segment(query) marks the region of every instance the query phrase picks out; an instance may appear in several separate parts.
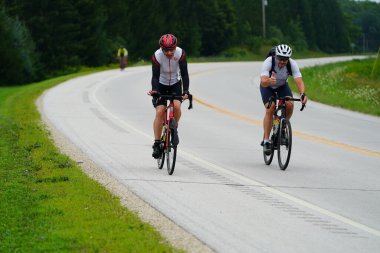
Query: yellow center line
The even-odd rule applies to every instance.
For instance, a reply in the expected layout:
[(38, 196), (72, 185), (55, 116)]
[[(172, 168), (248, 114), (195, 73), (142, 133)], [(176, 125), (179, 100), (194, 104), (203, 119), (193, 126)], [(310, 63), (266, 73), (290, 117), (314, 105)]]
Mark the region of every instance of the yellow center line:
[[(293, 131), (293, 135), (300, 138), (320, 143), (355, 152), (363, 154), (374, 157), (380, 157), (380, 152), (375, 151), (362, 148), (351, 145), (338, 142), (324, 138), (311, 135), (303, 133), (299, 131)], [(193, 99), (198, 103), (217, 112), (224, 114), (238, 120), (254, 125), (258, 126), (262, 126), (262, 120), (258, 120), (226, 109), (220, 107), (212, 104), (206, 101), (194, 96)]]

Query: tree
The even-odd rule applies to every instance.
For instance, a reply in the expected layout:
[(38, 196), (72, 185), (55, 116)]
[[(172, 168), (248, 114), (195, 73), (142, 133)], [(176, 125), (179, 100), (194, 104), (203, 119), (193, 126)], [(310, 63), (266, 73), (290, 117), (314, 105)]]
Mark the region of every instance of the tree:
[(129, 52), (131, 57), (138, 59), (149, 59), (154, 51), (154, 50), (158, 48), (158, 41), (161, 35), (167, 33), (173, 33), (173, 29), (175, 18), (171, 19), (170, 14), (175, 13), (173, 9), (173, 5), (172, 1), (167, 1), (157, 0), (159, 1), (142, 0), (138, 1), (128, 0), (127, 3), (131, 12), (129, 13), (131, 38), (129, 42)]
[(78, 0), (74, 2), (73, 7), (77, 10), (81, 21), (78, 28), (80, 32), (76, 39), (77, 40), (78, 50), (77, 54), (80, 60), (80, 63), (89, 66), (100, 66), (106, 63), (110, 62), (112, 53), (114, 53), (107, 38), (107, 34), (105, 25), (107, 18), (105, 8), (102, 0)]
[(206, 0), (197, 3), (198, 16), (198, 20), (201, 32), (202, 40), (202, 44), (201, 55), (214, 55), (218, 53), (232, 45), (235, 40), (236, 32), (236, 15), (233, 8), (232, 3), (228, 0)]
[(286, 35), (287, 41), (290, 41), (290, 44), (298, 51), (302, 51), (307, 49), (309, 47), (308, 46), (305, 35), (302, 29), (301, 24), (299, 20), (294, 21), (292, 20), (289, 24), (289, 31)]
[[(320, 0), (318, 1), (311, 1), (312, 11), (312, 16), (313, 20), (319, 20), (314, 24), (315, 35), (318, 39), (316, 43), (319, 49), (329, 53), (345, 52), (349, 52), (350, 50), (349, 40), (348, 33), (344, 25), (344, 20), (341, 9), (336, 0)], [(335, 22), (331, 22), (332, 19)]]
[(0, 8), (0, 37), (2, 38), (0, 41), (0, 62), (2, 63), (0, 66), (0, 85), (21, 84), (35, 80), (38, 66), (37, 61), (37, 57), (34, 53), (34, 45), (25, 26), (16, 18), (15, 19), (8, 16), (3, 8)]
[(80, 27), (81, 18), (78, 12), (72, 3), (74, 0), (67, 1), (65, 0), (57, 0), (53, 1), (45, 0), (41, 0), (38, 5), (32, 1), (19, 1), (17, 15), (23, 18), (29, 29), (36, 45), (36, 49), (40, 54), (40, 58), (44, 68), (44, 72), (49, 73), (56, 71), (60, 71), (68, 67), (79, 66), (81, 63), (79, 56), (80, 44), (78, 44), (78, 38), (81, 34)]
[(178, 25), (176, 26), (175, 33), (178, 38), (179, 42), (179, 46), (183, 47), (188, 55), (193, 56), (200, 56), (201, 52), (202, 44), (202, 37), (200, 25), (198, 21), (197, 9), (197, 5), (196, 1), (192, 0), (183, 0), (179, 6), (177, 6), (178, 14)]
[(380, 44), (380, 20), (379, 16), (380, 10), (380, 4), (368, 1), (364, 2), (360, 2), (345, 0), (339, 0), (341, 7), (346, 15), (346, 27), (349, 27), (349, 34), (351, 41), (355, 46), (358, 51), (370, 51), (377, 52)]
[(247, 41), (251, 41), (252, 37), (262, 36), (262, 20), (261, 1), (243, 0), (233, 0), (232, 2), (234, 6), (236, 15), (236, 25), (237, 33), (236, 42), (238, 45), (243, 44), (243, 45), (247, 43)]
[(113, 0), (111, 4), (104, 4), (105, 13), (106, 19), (105, 28), (107, 32), (107, 40), (109, 40), (109, 58), (114, 61), (116, 54), (117, 49), (120, 47), (124, 47), (131, 50), (130, 46), (130, 42), (133, 37), (131, 34), (131, 21), (130, 14), (131, 10), (129, 8), (128, 2), (124, 0)]

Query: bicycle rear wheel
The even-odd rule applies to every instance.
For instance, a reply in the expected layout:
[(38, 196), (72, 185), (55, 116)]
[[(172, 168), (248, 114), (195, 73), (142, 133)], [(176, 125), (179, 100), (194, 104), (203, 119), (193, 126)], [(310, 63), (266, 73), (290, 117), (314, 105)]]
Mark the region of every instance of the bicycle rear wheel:
[(291, 154), (292, 144), (292, 131), (290, 122), (286, 119), (282, 119), (280, 123), (280, 128), (279, 128), (277, 144), (278, 150), (278, 159), (279, 165), (282, 170), (286, 170), (288, 166)]
[(176, 162), (177, 146), (178, 145), (173, 145), (172, 141), (173, 135), (177, 135), (176, 131), (170, 130), (172, 131), (168, 131), (167, 139), (168, 143), (168, 147), (166, 151), (166, 158), (167, 170), (169, 175), (172, 175), (174, 171)]

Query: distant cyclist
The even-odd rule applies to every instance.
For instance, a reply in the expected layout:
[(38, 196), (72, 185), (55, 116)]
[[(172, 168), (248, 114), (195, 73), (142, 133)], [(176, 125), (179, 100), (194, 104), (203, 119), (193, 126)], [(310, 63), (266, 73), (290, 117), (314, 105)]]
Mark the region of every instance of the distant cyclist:
[(126, 48), (121, 46), (118, 48), (117, 55), (117, 60), (119, 61), (120, 69), (122, 70), (127, 66), (128, 60), (128, 52)]
[[(307, 104), (307, 97), (305, 93), (305, 87), (300, 70), (297, 63), (291, 58), (292, 50), (288, 45), (282, 44), (275, 48), (274, 63), (272, 67), (272, 56), (268, 57), (264, 62), (262, 68), (260, 90), (263, 102), (266, 110), (263, 122), (264, 134), (264, 141), (263, 146), (264, 152), (269, 156), (271, 152), (271, 144), (269, 138), (271, 130), (275, 106), (273, 103), (269, 109), (267, 107), (270, 97), (275, 96), (275, 91), (278, 91), (280, 97), (293, 97), (293, 95), (287, 81), (289, 75), (292, 75), (298, 89), (303, 104)], [(288, 120), (292, 115), (294, 106), (293, 105), (293, 101), (286, 101), (286, 113)]]
[[(179, 122), (181, 115), (181, 102), (189, 97), (189, 80), (186, 55), (184, 50), (177, 46), (177, 38), (171, 34), (164, 34), (159, 40), (159, 44), (160, 48), (152, 55), (152, 79), (151, 81), (152, 89), (147, 93), (151, 95), (158, 93), (165, 95), (170, 95), (174, 93), (179, 96), (182, 96), (182, 100), (174, 100), (174, 113), (176, 122)], [(153, 145), (153, 152), (152, 156), (157, 159), (161, 156), (160, 143), (160, 138), (162, 130), (162, 122), (166, 105), (164, 100), (157, 98), (153, 98), (153, 102), (156, 112), (155, 118), (153, 124), (155, 141)]]

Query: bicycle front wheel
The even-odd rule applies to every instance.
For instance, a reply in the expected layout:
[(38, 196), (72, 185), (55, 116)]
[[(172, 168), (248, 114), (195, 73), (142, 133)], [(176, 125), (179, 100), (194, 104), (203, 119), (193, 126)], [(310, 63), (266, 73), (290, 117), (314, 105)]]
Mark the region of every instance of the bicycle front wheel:
[(156, 158), (157, 162), (158, 169), (162, 169), (165, 161), (165, 146), (166, 132), (165, 128), (164, 128), (162, 133), (160, 147), (161, 151), (161, 155), (157, 160)]
[(178, 134), (174, 131), (168, 131), (167, 139), (168, 145), (168, 147), (166, 151), (166, 158), (167, 170), (169, 175), (172, 175), (174, 171), (176, 162), (177, 146), (178, 145), (174, 145), (172, 142), (173, 135)]
[(282, 170), (286, 170), (288, 166), (291, 154), (292, 144), (292, 131), (290, 122), (286, 119), (282, 119), (280, 123), (280, 128), (279, 128), (277, 144), (278, 150), (278, 159), (279, 165)]
[(274, 137), (272, 133), (271, 140), (271, 150), (270, 154), (266, 154), (263, 150), (263, 153), (264, 161), (266, 165), (270, 165), (273, 159), (274, 155)]
[(157, 159), (157, 161), (158, 169), (162, 169), (165, 161), (165, 152), (162, 152), (161, 157)]

